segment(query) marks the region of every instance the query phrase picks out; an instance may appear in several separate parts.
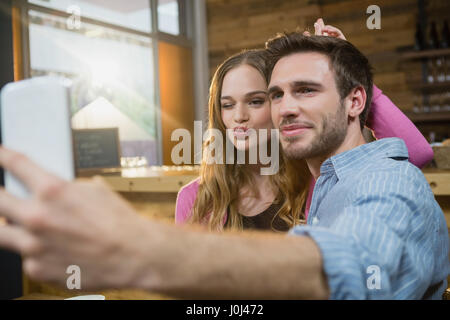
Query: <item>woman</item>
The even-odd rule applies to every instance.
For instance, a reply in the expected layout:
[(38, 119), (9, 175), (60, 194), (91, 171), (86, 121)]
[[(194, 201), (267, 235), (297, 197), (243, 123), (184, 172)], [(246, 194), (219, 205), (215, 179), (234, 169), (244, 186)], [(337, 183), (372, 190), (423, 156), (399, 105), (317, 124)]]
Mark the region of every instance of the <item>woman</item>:
[[(208, 159), (203, 160), (200, 172), (201, 178), (184, 187), (180, 192), (177, 201), (177, 210), (176, 219), (177, 223), (185, 222), (189, 217), (191, 222), (204, 222), (213, 230), (219, 230), (224, 227), (238, 229), (247, 228), (274, 229), (280, 231), (287, 231), (291, 225), (299, 223), (303, 205), (306, 198), (309, 173), (303, 160), (296, 170), (287, 165), (281, 152), (278, 175), (260, 175), (261, 164), (213, 164), (207, 165)], [(209, 106), (209, 128), (219, 129), (223, 135), (232, 141), (236, 149), (248, 152), (253, 142), (246, 135), (247, 129), (265, 129), (270, 131), (273, 127), (267, 90), (266, 52), (262, 50), (250, 50), (229, 58), (217, 71), (212, 81)], [(290, 198), (282, 197), (284, 193), (292, 196)], [(297, 179), (287, 179), (288, 175), (292, 178), (297, 175)], [(206, 149), (211, 141), (205, 143)], [(231, 133), (225, 129), (233, 129)]]
[[(176, 207), (176, 220), (178, 224), (189, 222), (205, 224), (212, 230), (221, 230), (225, 228), (240, 229), (271, 229), (282, 232), (301, 222), (302, 217), (307, 219), (314, 183), (304, 161), (293, 162), (286, 160), (281, 151), (279, 173), (270, 177), (258, 174), (262, 164), (248, 165), (226, 164), (207, 164), (207, 158), (201, 164), (200, 177), (181, 189), (178, 195)], [(236, 148), (247, 152), (251, 146), (245, 135), (246, 129), (271, 129), (272, 125), (269, 102), (267, 96), (268, 73), (266, 67), (265, 50), (250, 50), (228, 58), (217, 70), (211, 83), (209, 106), (209, 127), (218, 129), (224, 134), (227, 129), (233, 129), (233, 134), (228, 136)], [(367, 124), (374, 132), (375, 137), (380, 138), (397, 136), (404, 140), (410, 153), (410, 161), (419, 167), (431, 160), (433, 153), (428, 143), (416, 128), (379, 89), (374, 86), (372, 104)], [(325, 26), (321, 18), (315, 24), (315, 34), (333, 36), (345, 39), (341, 31), (333, 26)], [(206, 148), (212, 141), (208, 140), (205, 144)]]

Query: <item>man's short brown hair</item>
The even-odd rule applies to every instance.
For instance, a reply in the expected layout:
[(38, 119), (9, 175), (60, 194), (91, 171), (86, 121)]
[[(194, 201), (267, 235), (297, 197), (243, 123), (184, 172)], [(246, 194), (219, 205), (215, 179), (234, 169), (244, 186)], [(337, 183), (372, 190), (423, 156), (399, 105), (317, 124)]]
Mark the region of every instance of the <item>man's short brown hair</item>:
[(362, 86), (366, 90), (367, 100), (363, 112), (359, 115), (361, 128), (362, 129), (366, 121), (370, 106), (372, 97), (373, 80), (372, 69), (368, 60), (361, 52), (348, 41), (328, 36), (305, 36), (299, 32), (279, 34), (266, 42), (266, 49), (269, 54), (269, 65), (270, 75), (276, 63), (282, 58), (295, 53), (312, 52), (320, 53), (328, 57), (330, 62), (330, 69), (334, 71), (334, 75), (338, 91), (342, 100), (349, 94), (351, 90), (358, 86)]

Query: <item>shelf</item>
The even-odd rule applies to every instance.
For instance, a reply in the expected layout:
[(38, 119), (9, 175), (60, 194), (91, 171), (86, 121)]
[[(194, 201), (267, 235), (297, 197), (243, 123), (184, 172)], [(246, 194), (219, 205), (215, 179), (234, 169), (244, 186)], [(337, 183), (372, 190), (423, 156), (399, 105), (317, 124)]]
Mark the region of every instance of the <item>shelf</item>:
[(434, 122), (450, 122), (450, 112), (435, 112), (423, 113), (405, 112), (405, 113), (411, 121), (415, 123)]
[(408, 82), (407, 85), (413, 89), (420, 90), (424, 92), (440, 92), (447, 91), (444, 89), (448, 89), (450, 92), (450, 81), (446, 81), (442, 82), (427, 83), (413, 82)]
[(450, 179), (450, 170), (440, 169), (424, 169), (422, 171), (426, 178), (429, 183), (432, 190), (435, 195), (446, 196), (450, 196), (450, 185), (448, 182)]
[(419, 51), (413, 51), (405, 52), (401, 54), (401, 58), (405, 60), (412, 59), (416, 59), (427, 58), (443, 56), (450, 56), (450, 48), (445, 48), (447, 49), (438, 49)]

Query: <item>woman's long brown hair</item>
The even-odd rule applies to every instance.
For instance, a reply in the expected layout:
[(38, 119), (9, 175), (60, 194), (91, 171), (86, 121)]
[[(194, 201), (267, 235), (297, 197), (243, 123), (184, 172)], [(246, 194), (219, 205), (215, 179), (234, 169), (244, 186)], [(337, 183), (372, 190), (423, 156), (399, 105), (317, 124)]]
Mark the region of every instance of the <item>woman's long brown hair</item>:
[[(239, 198), (239, 191), (242, 186), (251, 186), (253, 182), (250, 174), (243, 165), (235, 163), (231, 164), (208, 164), (208, 152), (204, 152), (200, 172), (200, 183), (190, 222), (206, 224), (210, 230), (223, 230), (225, 218), (228, 212), (228, 226), (232, 229), (242, 230), (243, 226), (242, 216), (237, 209)], [(277, 174), (270, 176), (270, 181), (277, 195), (275, 201), (282, 206), (276, 214), (291, 227), (300, 223), (303, 218), (303, 212), (308, 190), (310, 178), (310, 173), (304, 161), (287, 161), (280, 145), (279, 170)], [(268, 84), (267, 53), (263, 50), (246, 50), (227, 59), (220, 65), (214, 74), (210, 88), (209, 103), (209, 129), (219, 129), (226, 140), (226, 129), (221, 116), (221, 91), (224, 78), (229, 71), (241, 65), (248, 65), (258, 70)], [(204, 142), (203, 149), (207, 148), (213, 142), (211, 137)]]

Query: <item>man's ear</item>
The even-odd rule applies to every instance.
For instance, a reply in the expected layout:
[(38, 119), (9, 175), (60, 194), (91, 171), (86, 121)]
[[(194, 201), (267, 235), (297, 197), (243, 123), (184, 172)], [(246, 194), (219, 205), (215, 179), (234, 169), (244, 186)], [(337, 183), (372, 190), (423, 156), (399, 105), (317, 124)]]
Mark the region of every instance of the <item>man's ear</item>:
[(348, 115), (353, 118), (357, 118), (363, 112), (367, 98), (366, 92), (363, 86), (358, 86), (351, 90), (351, 91), (347, 97), (347, 101), (348, 99), (350, 101), (350, 105), (348, 111)]

